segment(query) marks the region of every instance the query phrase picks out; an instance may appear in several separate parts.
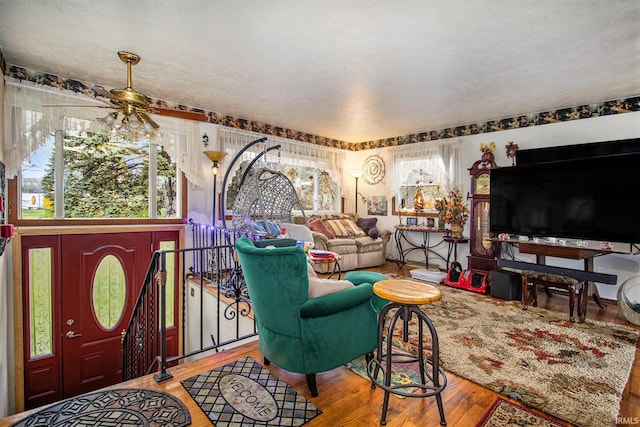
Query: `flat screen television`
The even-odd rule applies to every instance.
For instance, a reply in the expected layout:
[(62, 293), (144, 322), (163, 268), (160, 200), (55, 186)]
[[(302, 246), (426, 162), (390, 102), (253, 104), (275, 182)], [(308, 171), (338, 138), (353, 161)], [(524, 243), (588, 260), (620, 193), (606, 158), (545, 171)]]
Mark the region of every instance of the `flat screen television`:
[(640, 153), (623, 154), (582, 159), (539, 163), (493, 169), (491, 173), (490, 214), (490, 231), (496, 235), (503, 233), (533, 237), (548, 237), (630, 243), (640, 243), (640, 213), (637, 209), (640, 192)]
[(640, 152), (640, 138), (587, 143), (571, 145), (557, 146), (529, 149), (518, 150), (516, 153), (516, 164), (521, 165), (562, 160), (567, 160), (633, 153)]

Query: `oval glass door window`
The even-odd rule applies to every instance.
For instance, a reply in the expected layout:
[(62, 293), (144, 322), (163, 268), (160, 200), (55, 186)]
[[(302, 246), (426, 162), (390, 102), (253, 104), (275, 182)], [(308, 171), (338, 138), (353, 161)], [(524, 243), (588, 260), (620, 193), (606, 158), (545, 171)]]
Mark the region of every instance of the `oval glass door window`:
[(126, 292), (126, 283), (124, 269), (119, 259), (112, 255), (107, 255), (101, 261), (96, 271), (93, 281), (93, 308), (96, 318), (102, 327), (107, 330), (112, 329), (118, 324), (124, 312)]

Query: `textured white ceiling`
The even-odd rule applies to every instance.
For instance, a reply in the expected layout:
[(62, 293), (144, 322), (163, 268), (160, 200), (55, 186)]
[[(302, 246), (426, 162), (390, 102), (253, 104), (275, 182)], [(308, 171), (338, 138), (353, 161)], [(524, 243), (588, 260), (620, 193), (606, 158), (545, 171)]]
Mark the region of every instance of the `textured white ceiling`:
[(155, 1), (105, 0), (0, 0), (0, 46), (8, 63), (108, 87), (126, 87), (126, 69), (117, 56), (119, 49), (138, 53), (143, 59), (133, 70), (133, 87), (146, 95), (228, 115), (346, 141), (359, 142), (621, 98), (640, 95), (640, 0), (443, 1), (439, 0), (257, 1), (159, 0)]

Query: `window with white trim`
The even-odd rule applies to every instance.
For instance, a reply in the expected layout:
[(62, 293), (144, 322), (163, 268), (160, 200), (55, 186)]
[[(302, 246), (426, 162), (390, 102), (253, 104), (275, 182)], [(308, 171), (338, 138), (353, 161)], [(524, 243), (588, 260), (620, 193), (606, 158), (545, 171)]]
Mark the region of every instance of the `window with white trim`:
[(181, 211), (178, 196), (181, 190), (181, 181), (176, 166), (162, 147), (145, 141), (111, 141), (106, 134), (63, 135), (58, 131), (55, 136), (50, 136), (21, 167), (19, 193), (20, 207), (19, 219), (83, 219), (142, 218), (178, 218)]
[(459, 183), (460, 166), (459, 161), (459, 144), (455, 141), (442, 142), (436, 141), (418, 143), (392, 149), (393, 184), (396, 212), (401, 209), (409, 211), (414, 210), (414, 197), (419, 189), (425, 200), (423, 211), (435, 211), (434, 203), (435, 198), (444, 196)]

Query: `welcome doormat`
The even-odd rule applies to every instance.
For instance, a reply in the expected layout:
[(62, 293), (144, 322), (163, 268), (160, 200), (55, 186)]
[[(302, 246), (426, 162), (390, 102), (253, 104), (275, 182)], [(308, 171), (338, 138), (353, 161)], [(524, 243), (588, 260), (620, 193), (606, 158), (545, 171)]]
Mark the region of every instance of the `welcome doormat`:
[[(638, 331), (622, 325), (591, 320), (581, 323), (570, 323), (566, 312), (556, 312), (534, 307), (522, 311), (520, 302), (499, 300), (459, 289), (436, 285), (444, 295), (441, 300), (421, 307), (434, 324), (438, 333), (440, 346), (440, 360), (444, 369), (540, 411), (577, 425), (593, 427), (615, 426), (623, 391), (627, 382), (635, 356)], [(417, 324), (414, 317), (409, 324), (409, 343), (402, 342), (402, 327), (394, 329), (394, 346), (414, 354), (417, 350)], [(430, 349), (424, 354), (429, 357)]]
[(257, 426), (300, 426), (322, 413), (322, 411), (249, 356), (223, 366), (184, 380), (181, 383), (216, 427)]
[(51, 426), (62, 427), (72, 426), (115, 427), (145, 426), (154, 427), (181, 427), (191, 424), (190, 414), (181, 401), (169, 394), (157, 391), (145, 389), (112, 389), (103, 391), (85, 394), (65, 400), (47, 407), (12, 425), (12, 427), (47, 427)]
[(530, 409), (517, 405), (502, 398), (497, 398), (491, 407), (483, 417), (481, 421), (476, 424), (476, 427), (567, 427), (567, 425), (559, 423), (541, 414), (536, 413)]

